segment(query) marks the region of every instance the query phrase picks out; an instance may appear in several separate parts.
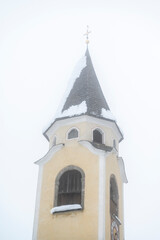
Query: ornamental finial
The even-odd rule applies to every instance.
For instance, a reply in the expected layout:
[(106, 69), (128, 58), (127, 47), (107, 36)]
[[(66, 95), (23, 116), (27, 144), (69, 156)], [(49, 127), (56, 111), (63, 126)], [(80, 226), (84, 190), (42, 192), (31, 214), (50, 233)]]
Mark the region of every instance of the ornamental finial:
[(89, 30), (89, 26), (87, 24), (87, 30), (85, 34), (83, 35), (86, 36), (86, 44), (88, 45), (89, 44), (89, 40), (88, 35), (92, 32), (90, 31)]

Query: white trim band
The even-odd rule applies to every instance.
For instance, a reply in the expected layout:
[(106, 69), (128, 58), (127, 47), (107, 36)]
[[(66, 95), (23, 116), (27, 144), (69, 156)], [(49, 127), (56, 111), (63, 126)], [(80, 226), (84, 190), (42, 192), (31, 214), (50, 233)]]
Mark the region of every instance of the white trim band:
[(105, 160), (106, 154), (101, 154), (99, 157), (99, 216), (98, 223), (99, 221), (98, 234), (98, 240), (105, 240), (105, 192), (106, 172), (106, 158)]
[(39, 167), (38, 180), (37, 189), (36, 200), (35, 209), (34, 222), (33, 231), (32, 240), (37, 240), (38, 226), (39, 215), (40, 205), (40, 201), (41, 191), (42, 181), (43, 167), (41, 164)]

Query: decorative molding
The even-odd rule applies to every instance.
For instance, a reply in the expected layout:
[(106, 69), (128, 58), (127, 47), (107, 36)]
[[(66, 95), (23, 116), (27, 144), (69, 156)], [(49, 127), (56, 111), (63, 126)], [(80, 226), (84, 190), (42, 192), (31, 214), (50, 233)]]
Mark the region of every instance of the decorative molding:
[(123, 140), (123, 135), (116, 122), (112, 120), (106, 119), (97, 118), (92, 116), (84, 115), (77, 117), (72, 117), (58, 120), (52, 124), (50, 126), (43, 134), (47, 139), (49, 141), (56, 130), (62, 126), (67, 126), (73, 124), (75, 124), (83, 122), (94, 123), (102, 126), (111, 128), (114, 132), (117, 137), (117, 138), (119, 142)]
[(34, 163), (38, 165), (43, 165), (50, 160), (52, 156), (64, 146), (64, 144), (57, 144), (59, 145), (55, 145), (50, 148), (46, 155), (39, 160)]
[(83, 146), (85, 147), (94, 154), (99, 155), (103, 154), (102, 155), (105, 153), (106, 154), (108, 153), (103, 150), (95, 148), (89, 141), (84, 140), (80, 140), (79, 143)]

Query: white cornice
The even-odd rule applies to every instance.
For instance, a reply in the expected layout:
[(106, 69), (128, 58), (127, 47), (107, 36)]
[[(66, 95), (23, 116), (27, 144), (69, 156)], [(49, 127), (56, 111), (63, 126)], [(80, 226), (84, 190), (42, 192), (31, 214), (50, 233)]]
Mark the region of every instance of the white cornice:
[(39, 160), (35, 162), (35, 164), (40, 165), (45, 165), (43, 164), (50, 160), (52, 156), (64, 146), (64, 144), (59, 144), (57, 145), (56, 145), (49, 149), (49, 150), (46, 155)]
[(68, 126), (68, 125), (80, 123), (85, 122), (98, 124), (98, 125), (111, 128), (115, 133), (116, 134), (119, 141), (121, 141), (123, 139), (123, 135), (118, 126), (116, 122), (111, 120), (97, 118), (92, 116), (82, 115), (83, 116), (74, 117), (58, 120), (53, 124), (44, 132), (44, 135), (48, 141), (57, 129), (63, 126)]
[(113, 152), (111, 151), (112, 152), (107, 152), (103, 150), (95, 148), (89, 141), (82, 140), (78, 142), (80, 143), (80, 144), (85, 147), (94, 154), (99, 155), (109, 155), (107, 154)]
[[(95, 148), (90, 142), (83, 140), (84, 141), (80, 141), (78, 142), (89, 150), (94, 154), (101, 156), (102, 156), (102, 155), (107, 157), (110, 154), (116, 154), (116, 155), (118, 154), (116, 150), (113, 147), (112, 151), (108, 152), (106, 152), (103, 150)], [(128, 183), (127, 177), (126, 175), (124, 162), (122, 158), (123, 157), (117, 157), (119, 167), (120, 171), (120, 175), (123, 183)]]

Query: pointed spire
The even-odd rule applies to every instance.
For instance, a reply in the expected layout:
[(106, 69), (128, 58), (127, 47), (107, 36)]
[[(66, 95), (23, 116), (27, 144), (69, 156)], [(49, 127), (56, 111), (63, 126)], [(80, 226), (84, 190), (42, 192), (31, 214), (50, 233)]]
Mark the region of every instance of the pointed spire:
[(106, 101), (102, 91), (95, 72), (91, 59), (89, 52), (88, 47), (87, 47), (85, 55), (83, 58), (83, 64), (81, 60), (81, 65), (78, 77), (75, 77), (75, 78), (72, 84), (72, 87), (65, 98), (65, 100), (58, 116), (56, 116), (56, 119), (65, 118), (83, 115), (87, 115), (96, 117), (101, 118), (105, 118), (114, 120), (109, 110), (109, 107)]
[(89, 37), (88, 37), (91, 32), (91, 31), (88, 30), (89, 28), (88, 24), (87, 26), (87, 30), (85, 34), (83, 35), (86, 36), (86, 42), (88, 48), (89, 41)]

